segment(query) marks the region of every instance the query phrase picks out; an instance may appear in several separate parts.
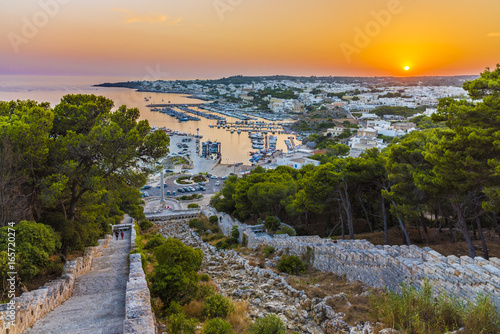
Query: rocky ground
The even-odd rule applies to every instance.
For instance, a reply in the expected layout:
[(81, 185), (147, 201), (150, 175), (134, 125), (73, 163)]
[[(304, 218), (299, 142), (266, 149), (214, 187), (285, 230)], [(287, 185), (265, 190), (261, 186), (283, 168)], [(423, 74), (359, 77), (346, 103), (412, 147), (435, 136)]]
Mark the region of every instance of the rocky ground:
[(348, 325), (344, 318), (345, 314), (341, 312), (337, 312), (330, 306), (332, 301), (339, 298), (346, 298), (341, 294), (322, 298), (310, 296), (303, 290), (298, 290), (292, 287), (286, 280), (287, 276), (276, 272), (271, 269), (276, 263), (272, 260), (267, 262), (264, 268), (252, 265), (255, 261), (250, 261), (242, 255), (234, 251), (218, 251), (212, 246), (203, 242), (199, 236), (184, 223), (178, 222), (159, 223), (159, 231), (167, 237), (175, 237), (181, 239), (185, 244), (202, 249), (204, 256), (203, 270), (210, 275), (221, 293), (235, 300), (243, 300), (249, 303), (249, 317), (254, 318), (264, 316), (269, 313), (276, 313), (286, 325), (289, 333), (308, 333), (312, 334), (329, 333), (369, 334), (374, 333), (397, 333), (390, 329), (375, 330), (375, 325), (380, 329), (380, 324), (372, 324), (368, 322), (359, 321), (353, 326)]

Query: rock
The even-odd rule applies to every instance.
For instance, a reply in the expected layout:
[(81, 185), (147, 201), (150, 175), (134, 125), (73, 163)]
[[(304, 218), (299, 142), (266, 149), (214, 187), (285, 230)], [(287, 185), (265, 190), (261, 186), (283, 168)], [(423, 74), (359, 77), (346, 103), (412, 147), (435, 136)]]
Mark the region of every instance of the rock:
[(325, 306), (323, 310), (324, 314), (325, 314), (326, 318), (330, 319), (334, 319), (339, 316), (336, 313), (330, 306), (326, 305)]
[(330, 319), (321, 323), (321, 327), (324, 331), (325, 333), (330, 334), (338, 333), (342, 333), (342, 331), (345, 331), (345, 333), (349, 333), (350, 330), (348, 324), (342, 319)]
[(306, 297), (307, 298), (303, 300), (301, 304), (304, 309), (308, 311), (310, 311), (312, 306), (312, 302), (311, 299), (310, 299)]
[(298, 314), (297, 310), (294, 306), (290, 306), (285, 308), (285, 314), (288, 318), (293, 320), (293, 319), (297, 318)]

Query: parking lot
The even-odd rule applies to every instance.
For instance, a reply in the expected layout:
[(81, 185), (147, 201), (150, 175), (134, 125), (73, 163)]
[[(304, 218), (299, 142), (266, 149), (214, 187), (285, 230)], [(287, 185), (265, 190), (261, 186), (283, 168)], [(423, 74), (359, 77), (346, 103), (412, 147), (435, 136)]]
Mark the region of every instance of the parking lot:
[[(179, 192), (179, 189), (182, 188), (192, 187), (193, 188), (201, 186), (195, 183), (193, 184), (179, 184), (175, 183), (176, 179), (183, 176), (190, 176), (193, 174), (178, 174), (171, 176), (165, 177), (165, 182), (166, 186), (164, 186), (165, 192), (165, 196), (169, 196), (168, 191), (171, 197), (175, 191), (175, 196), (190, 195), (195, 193), (202, 194), (210, 196), (219, 191), (224, 181), (220, 178), (211, 178), (204, 182), (205, 185), (203, 187), (207, 190), (199, 190), (184, 192), (183, 191)], [(147, 192), (149, 196), (160, 196), (160, 192), (161, 188), (158, 186), (150, 185), (146, 185), (144, 189), (140, 190), (143, 192)]]

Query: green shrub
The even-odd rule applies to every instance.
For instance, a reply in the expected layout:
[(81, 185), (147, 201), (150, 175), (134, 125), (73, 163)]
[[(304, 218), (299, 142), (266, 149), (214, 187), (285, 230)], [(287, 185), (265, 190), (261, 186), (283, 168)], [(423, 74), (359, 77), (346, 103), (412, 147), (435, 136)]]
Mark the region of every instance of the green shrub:
[(282, 320), (276, 315), (271, 313), (262, 318), (257, 318), (254, 323), (249, 326), (248, 331), (249, 334), (286, 334), (286, 328)]
[(305, 272), (307, 268), (307, 264), (302, 261), (299, 257), (292, 255), (290, 256), (282, 256), (277, 266), (279, 271), (284, 272), (290, 274), (297, 275), (305, 273)]
[(238, 228), (238, 226), (233, 226), (231, 230), (231, 237), (237, 240), (238, 240), (240, 234)]
[(209, 222), (214, 225), (218, 224), (219, 219), (218, 218), (216, 215), (213, 215), (209, 217)]
[(293, 228), (286, 226), (282, 226), (281, 229), (275, 234), (286, 234), (290, 236), (296, 236), (296, 232)]
[(491, 297), (480, 294), (478, 297), (476, 303), (469, 303), (467, 310), (464, 316), (464, 321), (465, 327), (469, 333), (492, 334), (496, 334), (500, 333), (500, 315), (491, 301)]
[(208, 318), (217, 318), (215, 317), (225, 318), (229, 313), (234, 312), (234, 306), (231, 301), (226, 298), (220, 294), (216, 294), (206, 298), (204, 306), (203, 314)]
[(280, 221), (274, 216), (267, 216), (264, 222), (264, 227), (268, 230), (272, 231), (276, 231), (279, 229), (280, 225)]
[[(15, 258), (18, 272), (22, 279), (30, 279), (42, 273), (49, 264), (49, 257), (55, 253), (56, 249), (61, 248), (61, 243), (59, 238), (50, 226), (40, 223), (29, 221), (21, 221), (13, 227), (5, 226), (0, 228), (0, 252), (7, 252), (9, 243), (14, 241), (9, 241), (9, 231), (15, 230), (15, 241), (16, 254)], [(1, 268), (2, 276), (6, 275), (7, 271), (7, 266)]]
[(153, 228), (153, 223), (151, 221), (147, 220), (142, 220), (139, 224), (141, 230), (144, 231), (145, 231), (151, 228), (152, 226)]
[(162, 235), (158, 234), (157, 234), (150, 238), (144, 247), (144, 249), (153, 249), (162, 245), (165, 243), (165, 239)]
[(230, 249), (230, 245), (225, 241), (221, 241), (223, 240), (220, 241), (215, 244), (215, 246), (217, 250), (221, 250)]
[(168, 315), (179, 314), (184, 314), (184, 310), (182, 306), (178, 303), (174, 301), (172, 301), (166, 310), (166, 314)]
[(155, 255), (159, 265), (172, 265), (170, 266), (178, 265), (186, 271), (192, 271), (196, 272), (200, 270), (203, 258), (203, 254), (201, 250), (197, 248), (196, 249), (185, 245), (178, 239), (170, 238), (165, 241), (163, 245), (155, 249)]
[(188, 225), (191, 228), (195, 228), (198, 223), (200, 220), (196, 218), (193, 218), (189, 220)]
[(185, 270), (179, 265), (158, 265), (154, 270), (151, 276), (151, 291), (153, 295), (160, 297), (164, 304), (169, 304), (173, 301), (178, 302), (183, 305), (194, 299), (198, 290), (198, 277), (197, 272)]
[(220, 229), (218, 226), (212, 227), (212, 232), (218, 234), (216, 233), (220, 233), (221, 230)]
[(199, 275), (196, 273), (200, 269), (203, 257), (202, 251), (185, 245), (179, 240), (174, 238), (170, 238), (165, 241), (163, 245), (156, 248), (154, 253), (158, 263), (151, 276), (151, 292), (155, 295), (160, 297), (165, 304), (170, 304), (173, 300), (182, 304), (190, 301), (197, 295)]
[(168, 317), (168, 321), (166, 326), (168, 334), (194, 334), (196, 329), (196, 319), (187, 319), (183, 313), (176, 313), (178, 314), (173, 314)]
[(195, 229), (197, 233), (204, 232), (208, 229), (203, 221), (199, 219), (195, 218), (190, 220), (188, 225), (189, 225), (190, 228), (194, 228)]
[(210, 280), (210, 276), (208, 274), (204, 273), (200, 275), (200, 281), (203, 282), (209, 282)]
[(268, 257), (275, 252), (275, 248), (272, 246), (266, 246), (263, 250), (264, 253), (266, 257)]
[(233, 331), (230, 323), (222, 319), (218, 318), (214, 318), (214, 319), (209, 320), (205, 325), (202, 330), (202, 334), (234, 334), (234, 331)]
[(206, 284), (200, 284), (198, 287), (198, 291), (196, 297), (196, 299), (201, 300), (203, 300), (211, 296), (216, 294), (216, 292), (213, 286)]
[(195, 203), (191, 203), (186, 207), (191, 208), (199, 208), (199, 204)]

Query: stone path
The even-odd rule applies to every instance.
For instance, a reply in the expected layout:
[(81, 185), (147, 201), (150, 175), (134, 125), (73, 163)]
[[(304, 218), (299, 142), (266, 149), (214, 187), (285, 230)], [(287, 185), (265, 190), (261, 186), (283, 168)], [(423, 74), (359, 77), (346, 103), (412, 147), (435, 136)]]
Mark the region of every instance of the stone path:
[[(113, 238), (108, 248), (103, 249), (103, 256), (94, 259), (91, 271), (76, 278), (74, 291), (72, 297), (41, 319), (32, 327), (24, 332), (25, 334), (123, 334), (123, 322), (125, 318), (125, 297), (129, 268), (127, 260), (130, 249), (130, 232), (127, 231), (123, 240)], [(127, 216), (122, 223), (128, 223), (132, 220)]]

